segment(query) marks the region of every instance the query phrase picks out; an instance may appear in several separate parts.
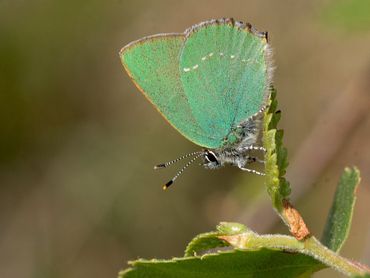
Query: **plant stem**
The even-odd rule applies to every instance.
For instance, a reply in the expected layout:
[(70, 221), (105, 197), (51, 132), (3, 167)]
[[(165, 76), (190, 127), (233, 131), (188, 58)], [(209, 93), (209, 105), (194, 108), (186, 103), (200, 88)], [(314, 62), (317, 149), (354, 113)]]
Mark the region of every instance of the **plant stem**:
[(349, 276), (363, 275), (370, 272), (370, 271), (365, 265), (356, 264), (349, 260), (343, 257), (329, 249), (322, 244), (314, 237), (309, 237), (304, 242), (305, 248), (302, 250), (304, 254), (310, 255), (318, 259), (325, 264)]
[(370, 272), (370, 270), (365, 266), (358, 264), (356, 264), (332, 251), (320, 243), (315, 237), (311, 236), (302, 241), (299, 241), (294, 237), (282, 235), (259, 235), (250, 231), (239, 235), (223, 236), (218, 237), (226, 241), (234, 247), (242, 249), (247, 249), (252, 250), (261, 248), (278, 249), (301, 253), (313, 257), (327, 266), (329, 266), (348, 276), (360, 276)]

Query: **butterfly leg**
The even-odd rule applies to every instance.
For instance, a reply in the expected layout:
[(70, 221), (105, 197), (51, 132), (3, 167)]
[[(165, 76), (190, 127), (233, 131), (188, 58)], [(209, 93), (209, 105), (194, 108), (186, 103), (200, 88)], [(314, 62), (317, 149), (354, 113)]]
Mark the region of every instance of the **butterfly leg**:
[(269, 105), (266, 105), (264, 106), (257, 112), (248, 118), (254, 120), (258, 118), (262, 118), (262, 113), (264, 113), (269, 107)]
[(260, 172), (253, 169), (246, 168), (242, 167), (240, 167), (241, 170), (252, 173), (262, 176), (265, 176), (265, 173)]
[(244, 146), (243, 151), (247, 151), (256, 150), (266, 152), (266, 149), (264, 147), (260, 146), (257, 146), (251, 145), (246, 147), (245, 148)]

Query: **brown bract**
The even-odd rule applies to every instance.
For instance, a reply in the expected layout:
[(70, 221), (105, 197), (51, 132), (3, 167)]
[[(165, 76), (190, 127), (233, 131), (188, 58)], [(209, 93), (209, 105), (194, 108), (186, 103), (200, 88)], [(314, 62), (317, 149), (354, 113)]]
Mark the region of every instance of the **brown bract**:
[(291, 233), (296, 239), (301, 240), (305, 239), (306, 238), (310, 235), (310, 233), (303, 219), (299, 213), (287, 200), (283, 200), (283, 212), (284, 218), (288, 225)]

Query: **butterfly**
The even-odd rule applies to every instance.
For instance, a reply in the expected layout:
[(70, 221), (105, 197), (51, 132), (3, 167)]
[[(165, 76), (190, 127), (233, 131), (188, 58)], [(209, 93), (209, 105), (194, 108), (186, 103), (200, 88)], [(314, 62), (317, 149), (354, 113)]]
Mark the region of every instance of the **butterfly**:
[(155, 169), (164, 168), (184, 158), (191, 158), (175, 176), (162, 187), (167, 189), (188, 166), (201, 157), (204, 168), (215, 169), (228, 164), (236, 166), (242, 170), (261, 175), (265, 174), (246, 167), (250, 162), (264, 162), (251, 154), (252, 151), (266, 151), (263, 147), (256, 145), (260, 133), (263, 113), (267, 106), (272, 76), (271, 55), (267, 32), (259, 32), (249, 24), (237, 21), (231, 18), (209, 20), (195, 25), (181, 33), (168, 33), (149, 36), (130, 43), (120, 50), (120, 57), (125, 70), (138, 88), (170, 124), (189, 140), (204, 148), (200, 151), (193, 152), (166, 163), (157, 165)]

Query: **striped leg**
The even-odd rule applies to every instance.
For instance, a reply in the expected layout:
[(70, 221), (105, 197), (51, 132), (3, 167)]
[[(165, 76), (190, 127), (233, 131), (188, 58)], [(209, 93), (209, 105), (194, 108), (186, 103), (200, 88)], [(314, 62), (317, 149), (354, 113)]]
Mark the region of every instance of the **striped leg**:
[(243, 151), (256, 150), (257, 150), (261, 151), (266, 152), (266, 149), (264, 147), (251, 145), (249, 146), (248, 146), (244, 148), (243, 147)]
[(246, 168), (240, 167), (241, 170), (252, 173), (257, 174), (255, 175), (265, 176), (265, 173), (260, 172), (253, 169)]

